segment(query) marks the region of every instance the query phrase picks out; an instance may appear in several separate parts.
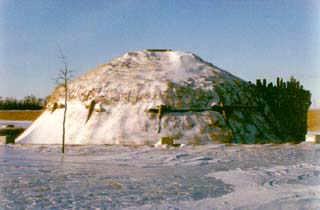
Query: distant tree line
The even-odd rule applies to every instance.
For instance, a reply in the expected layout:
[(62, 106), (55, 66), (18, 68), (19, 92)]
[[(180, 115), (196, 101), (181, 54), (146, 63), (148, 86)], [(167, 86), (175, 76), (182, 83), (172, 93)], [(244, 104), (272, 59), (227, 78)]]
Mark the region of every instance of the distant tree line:
[(35, 97), (34, 95), (29, 95), (31, 96), (27, 96), (20, 100), (18, 100), (15, 98), (8, 97), (4, 98), (3, 99), (0, 95), (0, 110), (41, 110), (45, 105), (45, 99)]

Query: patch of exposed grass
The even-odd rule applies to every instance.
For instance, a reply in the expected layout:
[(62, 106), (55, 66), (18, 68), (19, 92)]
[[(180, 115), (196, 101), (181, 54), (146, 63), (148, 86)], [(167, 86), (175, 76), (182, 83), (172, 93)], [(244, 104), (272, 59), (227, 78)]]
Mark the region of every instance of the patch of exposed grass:
[(109, 182), (106, 184), (114, 189), (121, 189), (122, 188), (122, 184), (117, 182)]
[(308, 127), (308, 131), (320, 131), (320, 109), (316, 109), (318, 110), (309, 110), (308, 113), (308, 118), (307, 123)]
[(0, 111), (0, 120), (4, 120), (21, 121), (33, 121), (37, 119), (42, 113), (44, 111)]

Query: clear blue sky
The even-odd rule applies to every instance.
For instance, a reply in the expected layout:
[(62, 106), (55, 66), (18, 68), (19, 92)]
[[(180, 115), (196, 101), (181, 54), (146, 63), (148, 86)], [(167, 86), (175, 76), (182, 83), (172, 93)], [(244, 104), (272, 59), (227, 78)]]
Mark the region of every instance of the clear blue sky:
[(59, 46), (63, 49), (68, 58), (71, 67), (79, 75), (129, 51), (135, 51), (150, 48), (169, 48), (174, 50), (189, 51), (245, 80), (254, 81), (258, 78), (266, 78), (273, 81), (278, 75), (286, 79), (292, 75), (302, 82), (305, 88), (311, 91), (319, 107), (320, 105), (320, 1), (314, 0), (204, 0), (93, 0), (27, 0), (0, 0), (0, 96), (10, 96), (19, 98), (31, 94), (41, 97), (45, 97), (51, 93), (54, 87), (52, 81), (61, 65), (59, 58)]

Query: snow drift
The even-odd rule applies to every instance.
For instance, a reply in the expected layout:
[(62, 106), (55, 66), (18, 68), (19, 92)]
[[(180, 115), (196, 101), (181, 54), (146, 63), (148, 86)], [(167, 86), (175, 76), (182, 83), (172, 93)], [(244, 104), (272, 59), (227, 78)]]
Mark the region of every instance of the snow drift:
[[(69, 89), (68, 108), (66, 126), (66, 144), (154, 144), (162, 137), (169, 137), (180, 143), (204, 144), (214, 141), (245, 143), (272, 141), (278, 139), (272, 114), (265, 101), (255, 93), (250, 84), (211, 64), (204, 61), (196, 55), (191, 53), (174, 51), (146, 51), (130, 52), (112, 61), (82, 75), (69, 83)], [(50, 97), (47, 110), (18, 138), (16, 142), (35, 144), (61, 144), (64, 91), (62, 87), (57, 87)]]

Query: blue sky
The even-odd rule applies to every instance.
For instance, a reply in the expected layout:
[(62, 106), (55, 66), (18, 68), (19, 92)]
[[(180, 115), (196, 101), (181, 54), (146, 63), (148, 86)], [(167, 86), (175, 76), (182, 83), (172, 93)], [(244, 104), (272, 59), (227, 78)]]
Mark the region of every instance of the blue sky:
[(113, 0), (96, 1), (92, 0), (32, 0), (28, 1), (20, 0), (0, 0), (0, 96), (10, 96), (20, 98), (27, 95), (33, 94), (39, 97), (44, 97), (50, 94), (55, 86), (52, 81), (61, 65), (59, 58), (59, 45), (68, 57), (69, 65), (79, 75), (130, 51), (142, 50), (148, 48), (166, 48), (196, 53), (205, 60), (214, 64), (245, 80), (254, 81), (258, 78), (266, 78), (273, 81), (278, 76), (287, 79), (292, 75), (302, 82), (305, 88), (310, 90), (320, 107), (320, 1), (314, 0), (237, 0)]

